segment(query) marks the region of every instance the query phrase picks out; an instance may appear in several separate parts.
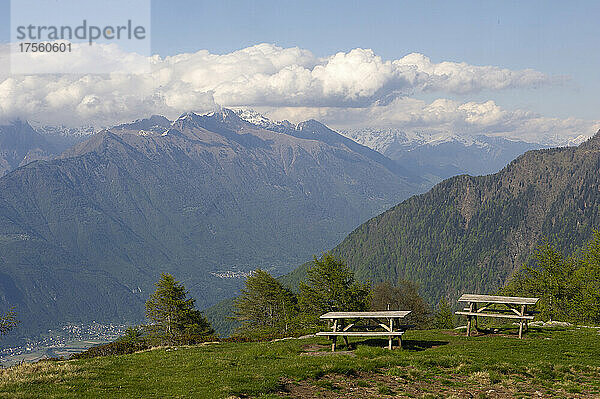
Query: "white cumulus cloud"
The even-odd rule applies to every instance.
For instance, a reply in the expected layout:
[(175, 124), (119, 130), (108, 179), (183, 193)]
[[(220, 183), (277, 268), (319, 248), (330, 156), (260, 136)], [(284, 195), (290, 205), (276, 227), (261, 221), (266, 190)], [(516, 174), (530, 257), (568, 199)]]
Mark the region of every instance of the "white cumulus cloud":
[[(0, 72), (0, 121), (21, 118), (48, 124), (106, 126), (159, 113), (172, 119), (186, 111), (208, 111), (220, 106), (258, 108), (288, 119), (306, 119), (311, 116), (335, 125), (349, 124), (396, 125), (412, 129), (452, 129), (459, 131), (519, 132), (522, 126), (547, 125), (547, 120), (526, 111), (505, 111), (492, 101), (460, 103), (443, 98), (444, 94), (459, 95), (507, 89), (531, 89), (560, 83), (564, 80), (531, 69), (511, 70), (495, 66), (477, 66), (464, 63), (446, 62), (435, 63), (423, 54), (412, 53), (395, 60), (384, 60), (369, 49), (356, 49), (319, 58), (306, 49), (281, 47), (264, 43), (225, 54), (214, 54), (206, 50), (166, 57), (146, 57), (121, 51), (114, 45), (77, 45), (68, 63), (78, 70), (117, 63), (123, 71), (145, 70), (150, 64), (150, 73), (70, 74), (24, 74), (17, 70)], [(58, 56), (31, 54), (30, 63), (43, 61), (54, 68), (65, 59)], [(412, 95), (425, 92), (438, 93), (441, 98), (430, 103), (415, 99)], [(0, 46), (0, 65), (8, 65), (8, 46)], [(577, 126), (584, 130), (585, 122), (564, 122), (575, 131)]]

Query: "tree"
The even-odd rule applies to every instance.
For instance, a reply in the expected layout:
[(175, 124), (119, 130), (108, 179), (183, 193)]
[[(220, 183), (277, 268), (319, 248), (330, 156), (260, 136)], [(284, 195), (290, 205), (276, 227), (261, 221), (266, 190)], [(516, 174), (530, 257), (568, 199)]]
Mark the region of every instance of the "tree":
[(575, 261), (575, 272), (573, 276), (576, 282), (578, 289), (575, 298), (575, 314), (579, 316), (579, 321), (600, 323), (600, 231), (595, 231), (593, 238), (583, 250), (581, 254)]
[(566, 258), (550, 243), (546, 242), (537, 249), (536, 254), (537, 266), (526, 265), (517, 273), (509, 284), (501, 291), (505, 294), (513, 295), (539, 297), (540, 299), (536, 306), (541, 318), (557, 320), (571, 320), (570, 313), (571, 304), (575, 297), (577, 289), (573, 284), (574, 264), (570, 259)]
[(400, 279), (395, 286), (388, 282), (379, 283), (373, 288), (371, 304), (371, 308), (376, 311), (387, 310), (389, 305), (389, 310), (410, 310), (411, 312), (405, 319), (407, 323), (415, 324), (418, 328), (428, 328), (431, 322), (431, 310), (429, 304), (420, 296), (417, 284), (408, 280)]
[(19, 324), (19, 320), (17, 318), (17, 314), (14, 308), (10, 308), (6, 313), (0, 314), (0, 336), (5, 335), (13, 329)]
[(352, 271), (342, 262), (329, 253), (325, 253), (319, 260), (316, 256), (312, 265), (307, 271), (307, 280), (300, 282), (299, 306), (306, 323), (310, 325), (318, 322), (318, 316), (329, 311), (363, 311), (369, 309), (370, 299), (370, 287), (366, 284), (356, 282)]
[(267, 272), (262, 270), (258, 270), (246, 279), (246, 287), (242, 290), (241, 294), (235, 301), (235, 316), (242, 324), (238, 331), (243, 335), (264, 337), (265, 336), (285, 336), (290, 334), (294, 327), (293, 322), (297, 315), (297, 300), (293, 293)]
[(192, 298), (187, 298), (188, 293), (185, 288), (180, 282), (176, 281), (172, 275), (163, 273), (160, 279), (156, 284), (156, 290), (151, 296), (146, 303), (146, 316), (149, 322), (148, 328), (152, 336), (156, 337), (165, 343), (171, 343), (180, 342), (182, 338), (191, 337), (201, 337), (215, 334), (207, 320), (203, 317), (202, 313), (194, 307), (195, 300)]
[(452, 309), (448, 301), (444, 297), (440, 303), (437, 312), (435, 312), (434, 319), (433, 323), (435, 328), (440, 329), (451, 329), (455, 327), (455, 317), (452, 311)]
[(540, 298), (536, 306), (541, 318), (565, 321), (600, 323), (600, 231), (595, 231), (592, 240), (582, 248), (567, 257), (547, 242), (540, 246), (536, 253), (537, 264), (524, 266), (503, 289), (502, 293), (508, 295), (531, 296)]

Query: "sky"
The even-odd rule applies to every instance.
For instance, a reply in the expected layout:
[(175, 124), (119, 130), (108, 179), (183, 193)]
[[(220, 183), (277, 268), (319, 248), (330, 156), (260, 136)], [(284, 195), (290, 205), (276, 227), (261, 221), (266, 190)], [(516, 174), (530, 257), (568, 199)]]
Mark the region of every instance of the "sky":
[[(451, 130), (458, 134), (491, 133), (534, 140), (537, 136), (591, 136), (599, 126), (600, 44), (596, 26), (600, 16), (600, 2), (594, 1), (300, 1), (173, 1), (153, 0), (151, 4), (151, 53), (160, 56), (153, 60), (151, 77), (109, 78), (92, 75), (82, 84), (81, 76), (67, 75), (63, 77), (40, 75), (28, 80), (22, 75), (0, 74), (0, 120), (18, 117), (63, 124), (108, 124), (159, 112), (171, 117), (186, 111), (202, 111), (221, 106), (254, 108), (272, 117), (297, 121), (313, 117), (340, 129), (366, 126), (439, 131)], [(0, 0), (0, 43), (10, 43), (9, 1)], [(135, 56), (110, 53), (127, 66), (141, 62)], [(87, 55), (90, 63), (108, 55), (95, 56)]]

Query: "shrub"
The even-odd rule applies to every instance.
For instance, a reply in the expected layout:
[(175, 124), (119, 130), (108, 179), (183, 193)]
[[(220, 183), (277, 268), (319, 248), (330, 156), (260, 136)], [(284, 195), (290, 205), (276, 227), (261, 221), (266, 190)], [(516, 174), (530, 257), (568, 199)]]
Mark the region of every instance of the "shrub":
[(395, 286), (388, 282), (384, 282), (376, 285), (373, 289), (372, 294), (371, 306), (372, 310), (377, 311), (388, 310), (388, 305), (390, 310), (408, 310), (412, 312), (403, 320), (409, 324), (413, 324), (418, 328), (428, 328), (431, 323), (431, 310), (429, 304), (420, 296), (417, 284), (407, 280), (400, 279)]
[(85, 359), (105, 356), (129, 354), (148, 349), (151, 347), (147, 342), (143, 341), (134, 342), (117, 340), (116, 341), (101, 345), (92, 347), (85, 351), (71, 356), (74, 359)]

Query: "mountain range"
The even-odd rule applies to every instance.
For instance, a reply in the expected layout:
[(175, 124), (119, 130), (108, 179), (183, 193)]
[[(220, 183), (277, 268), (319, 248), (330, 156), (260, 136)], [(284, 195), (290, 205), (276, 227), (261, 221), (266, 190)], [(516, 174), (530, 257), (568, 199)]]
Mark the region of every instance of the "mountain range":
[[(598, 172), (590, 162), (594, 139), (577, 148), (530, 151), (495, 175), (481, 177), (459, 176), (442, 182), (427, 193), (404, 200), (427, 189), (442, 178), (458, 173), (497, 167), (535, 144), (485, 137), (407, 137), (403, 142), (396, 133), (394, 141), (384, 147), (363, 140), (370, 148), (313, 120), (297, 123), (272, 121), (252, 111), (224, 109), (206, 114), (186, 113), (174, 121), (158, 115), (105, 129), (93, 135), (65, 133), (62, 128), (34, 128), (20, 121), (0, 127), (0, 146), (4, 176), (0, 178), (0, 311), (15, 305), (22, 321), (22, 335), (69, 322), (136, 322), (143, 318), (143, 305), (161, 272), (169, 272), (185, 283), (201, 309), (236, 294), (250, 271), (260, 267), (277, 275), (287, 273), (313, 256), (338, 244), (334, 252), (348, 261), (361, 279), (392, 281), (402, 276), (422, 283), (428, 300), (469, 288), (487, 289), (500, 286), (546, 233), (577, 244), (597, 221), (588, 208), (582, 215), (573, 200)], [(561, 211), (570, 224), (577, 215), (579, 234), (565, 233), (561, 219), (552, 219), (550, 211)], [(585, 181), (584, 186), (570, 187), (569, 176)], [(365, 221), (399, 203), (395, 207), (347, 234)], [(287, 277), (291, 282), (305, 270), (301, 268)], [(589, 203), (596, 204), (593, 188)]]
[[(551, 143), (531, 143), (518, 140), (481, 134), (474, 136), (467, 136), (450, 133), (434, 134), (407, 132), (397, 129), (364, 128), (364, 129), (341, 130), (337, 136), (327, 135), (320, 138), (325, 140), (343, 142), (359, 152), (367, 147), (385, 156), (379, 158), (389, 168), (421, 184), (421, 191), (425, 191), (443, 179), (460, 174), (479, 175), (495, 173), (518, 156), (532, 149), (550, 148), (554, 146), (575, 146), (586, 140), (584, 136), (569, 140), (555, 140)], [(17, 121), (11, 124), (0, 126), (0, 177), (12, 170), (35, 160), (55, 158), (68, 148), (90, 137), (97, 129), (90, 126), (75, 128), (67, 128), (63, 126), (41, 126), (31, 127), (27, 122)], [(302, 137), (295, 125), (287, 121), (274, 121), (252, 110), (245, 109), (234, 111), (240, 118), (252, 124), (265, 129)]]
[[(12, 170), (0, 179), (0, 310), (15, 306), (22, 323), (22, 333), (67, 322), (112, 321), (135, 322), (143, 318), (143, 306), (161, 272), (170, 272), (185, 284), (201, 309), (236, 293), (248, 272), (260, 267), (277, 274), (286, 273), (315, 254), (334, 246), (359, 224), (422, 189), (422, 180), (406, 174), (390, 159), (331, 130), (316, 121), (263, 127), (240, 118), (235, 112), (225, 109), (207, 114), (186, 113), (172, 123), (160, 115), (101, 131), (54, 158), (38, 160)], [(19, 128), (37, 140), (36, 132), (23, 123)], [(23, 163), (25, 147), (10, 165)]]
[[(378, 151), (393, 160), (406, 170), (417, 174), (428, 181), (431, 186), (449, 177), (464, 174), (475, 176), (491, 174), (497, 172), (517, 157), (530, 150), (552, 147), (546, 143), (532, 143), (501, 137), (483, 135), (467, 136), (450, 133), (434, 134), (407, 132), (395, 129), (354, 129), (340, 132), (355, 141)], [(582, 141), (562, 141), (561, 146), (574, 146)]]

